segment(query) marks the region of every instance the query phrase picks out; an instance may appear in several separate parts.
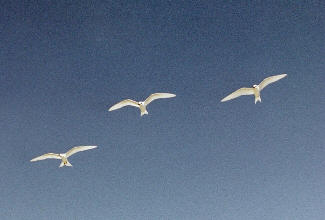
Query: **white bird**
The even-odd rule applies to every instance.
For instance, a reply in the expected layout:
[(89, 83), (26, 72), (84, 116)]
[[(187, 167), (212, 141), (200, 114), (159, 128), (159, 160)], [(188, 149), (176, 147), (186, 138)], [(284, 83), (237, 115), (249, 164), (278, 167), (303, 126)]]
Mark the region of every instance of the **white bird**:
[(255, 97), (255, 105), (258, 101), (261, 102), (260, 92), (268, 85), (277, 81), (287, 76), (287, 74), (281, 74), (279, 75), (271, 76), (266, 78), (258, 85), (253, 85), (253, 88), (241, 88), (232, 93), (221, 100), (221, 102), (224, 102), (238, 97), (244, 95), (254, 95)]
[(32, 162), (47, 159), (61, 159), (62, 161), (59, 167), (68, 166), (72, 166), (67, 159), (67, 158), (76, 153), (79, 152), (92, 149), (97, 148), (97, 146), (77, 146), (70, 149), (70, 150), (65, 153), (60, 154), (52, 153), (48, 153), (35, 158), (30, 161)]
[(157, 99), (166, 98), (171, 98), (176, 96), (175, 94), (167, 93), (153, 93), (155, 94), (151, 94), (145, 101), (141, 101), (139, 102), (129, 99), (124, 100), (112, 106), (109, 110), (110, 111), (112, 111), (129, 105), (130, 106), (138, 107), (140, 109), (141, 115), (142, 117), (144, 114), (148, 114), (147, 109), (146, 111), (146, 106), (153, 101)]

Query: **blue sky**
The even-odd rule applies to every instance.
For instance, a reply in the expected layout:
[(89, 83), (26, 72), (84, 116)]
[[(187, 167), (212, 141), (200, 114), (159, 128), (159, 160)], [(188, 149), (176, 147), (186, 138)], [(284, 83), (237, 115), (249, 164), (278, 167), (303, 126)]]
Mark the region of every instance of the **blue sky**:
[[(0, 8), (0, 127), (0, 153), (3, 157), (0, 161), (0, 212), (3, 219), (187, 219), (263, 220), (280, 219), (323, 219), (325, 215), (325, 150), (324, 127), (325, 11), (321, 1), (268, 1), (263, 3), (226, 1), (75, 1), (8, 1)], [(248, 95), (222, 104), (221, 99), (238, 88), (258, 83), (266, 77), (287, 72), (287, 77), (267, 87), (261, 94), (262, 102), (254, 105), (254, 97)], [(155, 101), (147, 107), (149, 114), (141, 117), (138, 109), (128, 107), (111, 112), (107, 111), (110, 106), (125, 98), (143, 100), (153, 92), (168, 92), (177, 94), (175, 98)], [(73, 155), (69, 160), (74, 167), (59, 168), (59, 160), (48, 160), (31, 163), (30, 159), (47, 152), (64, 152), (76, 145), (98, 145), (98, 149)]]

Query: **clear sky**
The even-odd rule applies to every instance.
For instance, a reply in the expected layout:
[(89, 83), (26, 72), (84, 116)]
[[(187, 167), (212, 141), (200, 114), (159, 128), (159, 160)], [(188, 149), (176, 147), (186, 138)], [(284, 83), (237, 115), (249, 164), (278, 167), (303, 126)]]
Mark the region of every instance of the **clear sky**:
[[(76, 219), (80, 220), (101, 219), (142, 220), (146, 219), (199, 220), (206, 219), (239, 220), (272, 220), (276, 219), (323, 220), (325, 215), (325, 88), (325, 9), (323, 1), (227, 1), (96, 1), (49, 0), (45, 1), (6, 1), (0, 8), (0, 187), (0, 219)], [(267, 87), (261, 94), (262, 102), (255, 105), (253, 96), (244, 96), (225, 103), (219, 102), (222, 98), (241, 87), (256, 84), (268, 76), (287, 72), (287, 77)], [(138, 109), (129, 106), (109, 113), (108, 107), (126, 98), (142, 101), (153, 92), (168, 92), (177, 94), (175, 98), (155, 101), (147, 107), (149, 114), (141, 117)], [(62, 153), (76, 145), (98, 145), (97, 149), (76, 154), (69, 159), (73, 167), (58, 168), (60, 160), (47, 160), (31, 163), (32, 158), (48, 152)]]

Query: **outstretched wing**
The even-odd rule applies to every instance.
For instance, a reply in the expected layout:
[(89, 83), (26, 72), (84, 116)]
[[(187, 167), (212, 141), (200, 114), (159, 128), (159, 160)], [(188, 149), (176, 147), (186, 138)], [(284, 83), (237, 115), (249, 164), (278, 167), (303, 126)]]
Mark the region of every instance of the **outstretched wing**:
[(31, 162), (42, 160), (49, 159), (60, 159), (62, 158), (58, 155), (60, 154), (52, 153), (48, 153), (43, 155), (42, 155), (31, 160)]
[(151, 94), (144, 102), (145, 105), (147, 105), (153, 101), (157, 99), (166, 98), (171, 98), (176, 96), (175, 94), (167, 93), (153, 93), (155, 94)]
[(71, 149), (66, 153), (67, 157), (68, 157), (78, 152), (79, 152), (92, 149), (97, 148), (97, 146), (77, 146), (75, 147), (74, 147)]
[(222, 99), (221, 102), (224, 102), (238, 97), (244, 95), (253, 95), (254, 93), (254, 89), (252, 88), (241, 88), (239, 89)]
[(281, 74), (279, 75), (271, 76), (264, 79), (259, 85), (260, 91), (266, 87), (266, 86), (279, 80), (287, 76), (287, 74)]
[(112, 111), (126, 106), (131, 105), (129, 106), (139, 107), (137, 102), (133, 100), (129, 99), (125, 99), (127, 100), (124, 100), (112, 106), (109, 110), (110, 111)]

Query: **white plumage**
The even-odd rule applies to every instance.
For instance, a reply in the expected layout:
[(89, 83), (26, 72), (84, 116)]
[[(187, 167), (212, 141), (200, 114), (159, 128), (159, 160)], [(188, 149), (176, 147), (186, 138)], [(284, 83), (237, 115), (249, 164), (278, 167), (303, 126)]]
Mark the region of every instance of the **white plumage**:
[(146, 106), (153, 101), (157, 99), (166, 98), (171, 98), (176, 96), (175, 94), (167, 93), (153, 93), (155, 94), (151, 94), (145, 101), (141, 101), (139, 102), (129, 99), (124, 100), (114, 105), (110, 108), (109, 107), (109, 111), (111, 111), (127, 106), (132, 106), (137, 107), (140, 109), (141, 115), (142, 117), (144, 114), (148, 114), (147, 109), (146, 111)]
[(112, 111), (126, 106), (130, 106), (139, 107), (138, 104), (139, 103), (130, 99), (125, 99), (127, 100), (124, 100), (112, 106), (109, 110), (110, 111)]
[(79, 152), (92, 149), (97, 148), (97, 146), (77, 146), (72, 148), (71, 148), (68, 152), (60, 154), (54, 153), (48, 153), (32, 159), (31, 162), (48, 159), (61, 159), (62, 161), (59, 167), (68, 166), (72, 166), (67, 159), (67, 158), (76, 153)]
[(251, 88), (241, 88), (232, 93), (221, 100), (221, 102), (224, 102), (238, 97), (244, 95), (255, 95), (255, 104), (259, 101), (261, 102), (260, 92), (268, 85), (277, 81), (287, 76), (287, 74), (281, 74), (279, 75), (271, 76), (266, 78), (258, 85), (253, 85), (253, 87)]

